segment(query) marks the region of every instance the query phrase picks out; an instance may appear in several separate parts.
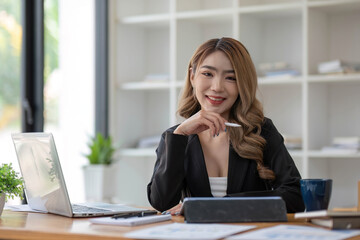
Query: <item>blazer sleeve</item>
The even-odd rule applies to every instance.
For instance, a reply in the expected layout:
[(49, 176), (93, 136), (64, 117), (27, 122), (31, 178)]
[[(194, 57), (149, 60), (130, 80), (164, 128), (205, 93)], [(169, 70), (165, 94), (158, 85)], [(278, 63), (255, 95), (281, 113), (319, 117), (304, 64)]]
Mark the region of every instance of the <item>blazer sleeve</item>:
[(147, 187), (147, 193), (150, 204), (156, 209), (161, 212), (169, 209), (179, 203), (184, 185), (185, 173), (184, 167), (186, 147), (187, 147), (188, 137), (186, 136), (174, 134), (170, 131), (166, 131), (162, 136), (158, 147), (156, 151), (157, 158), (151, 180)]
[(274, 171), (276, 176), (276, 179), (270, 183), (271, 187), (274, 191), (274, 195), (281, 196), (285, 202), (289, 213), (304, 211), (304, 205), (301, 194), (300, 185), (300, 181), (301, 177), (299, 172), (292, 158), (286, 148), (284, 144), (283, 138), (272, 123), (271, 120), (267, 120), (271, 122), (264, 129), (265, 133), (265, 137), (267, 141), (267, 144), (264, 150), (264, 164)]

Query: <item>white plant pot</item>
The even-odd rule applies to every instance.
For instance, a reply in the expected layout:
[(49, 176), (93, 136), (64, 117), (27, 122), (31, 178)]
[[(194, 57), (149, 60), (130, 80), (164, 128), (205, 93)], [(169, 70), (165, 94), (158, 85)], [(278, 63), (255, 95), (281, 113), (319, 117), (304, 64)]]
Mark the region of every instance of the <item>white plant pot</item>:
[(0, 193), (0, 217), (1, 215), (2, 214), (5, 203), (5, 193)]
[(86, 201), (110, 202), (115, 195), (116, 185), (115, 168), (111, 165), (88, 165), (83, 167), (84, 173), (85, 187), (85, 191)]

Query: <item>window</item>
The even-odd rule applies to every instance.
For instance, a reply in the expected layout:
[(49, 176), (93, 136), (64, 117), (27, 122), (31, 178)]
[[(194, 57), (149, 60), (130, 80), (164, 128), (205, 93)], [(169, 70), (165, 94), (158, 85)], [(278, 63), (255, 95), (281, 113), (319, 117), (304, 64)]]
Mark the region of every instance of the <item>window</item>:
[(18, 165), (14, 148), (11, 138), (11, 132), (21, 132), (20, 80), (21, 50), (22, 37), (21, 16), (21, 0), (2, 0), (0, 3), (0, 81), (0, 147), (0, 164), (5, 163), (12, 163), (15, 170), (19, 172)]
[[(95, 67), (94, 58), (95, 52), (94, 1), (82, 0), (44, 0), (44, 85), (35, 87), (30, 83), (25, 84), (24, 88), (31, 88), (34, 96), (41, 99), (43, 92), (44, 104), (44, 113), (40, 112), (41, 124), (44, 120), (44, 132), (53, 132), (68, 189), (72, 201), (81, 202), (85, 200), (82, 166), (88, 163), (83, 155), (87, 152), (87, 144), (89, 137), (94, 135), (94, 101), (94, 83)], [(22, 36), (22, 0), (0, 0), (0, 118), (0, 163), (7, 163), (12, 162), (15, 169), (19, 171), (16, 155), (11, 138), (11, 132), (22, 132), (21, 121), (22, 117), (21, 102), (21, 58)], [(31, 74), (35, 71), (31, 61), (29, 70)], [(33, 7), (30, 2), (28, 7)], [(33, 45), (27, 45), (31, 49)], [(19, 204), (19, 198), (15, 201)]]
[(70, 197), (73, 202), (81, 202), (85, 201), (82, 166), (88, 163), (84, 156), (87, 152), (87, 145), (90, 136), (94, 136), (94, 82), (95, 66), (94, 59), (95, 51), (94, 2), (86, 0), (44, 0), (44, 7), (44, 127), (44, 131), (53, 133)]

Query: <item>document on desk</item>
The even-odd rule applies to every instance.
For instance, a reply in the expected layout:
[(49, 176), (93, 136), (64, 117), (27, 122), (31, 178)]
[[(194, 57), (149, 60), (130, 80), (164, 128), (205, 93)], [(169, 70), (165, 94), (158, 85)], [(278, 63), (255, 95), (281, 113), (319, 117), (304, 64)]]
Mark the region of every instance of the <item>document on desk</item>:
[(139, 217), (121, 218), (103, 217), (99, 218), (95, 218), (88, 220), (92, 223), (97, 224), (114, 225), (131, 226), (136, 226), (140, 225), (147, 224), (164, 221), (171, 220), (171, 215), (153, 215), (151, 216)]
[(24, 204), (20, 205), (9, 205), (4, 208), (5, 209), (12, 210), (10, 211), (23, 212), (33, 212), (46, 213), (45, 211), (35, 210), (31, 208), (30, 207), (28, 204)]
[(171, 240), (176, 239), (187, 239), (191, 240), (193, 239), (198, 240), (205, 239), (210, 240), (219, 239), (241, 232), (246, 231), (250, 229), (255, 228), (255, 226), (245, 225), (238, 225), (216, 224), (197, 224), (175, 223), (152, 227), (127, 233), (125, 237), (131, 238), (142, 239), (167, 239)]
[(247, 233), (237, 235), (226, 238), (226, 240), (273, 240), (287, 240), (291, 239), (302, 240), (338, 240), (345, 239), (356, 236), (360, 235), (360, 230), (329, 230), (321, 228), (310, 227), (306, 226), (284, 225), (278, 225), (278, 226), (266, 228), (254, 231)]

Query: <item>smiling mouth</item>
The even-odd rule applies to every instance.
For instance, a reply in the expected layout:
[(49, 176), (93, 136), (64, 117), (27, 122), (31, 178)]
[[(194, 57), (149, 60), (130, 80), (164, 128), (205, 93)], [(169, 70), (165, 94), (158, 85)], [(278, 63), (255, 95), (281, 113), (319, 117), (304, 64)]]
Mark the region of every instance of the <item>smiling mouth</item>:
[(220, 97), (210, 96), (206, 95), (206, 97), (210, 103), (214, 105), (218, 105), (222, 103), (226, 98)]

